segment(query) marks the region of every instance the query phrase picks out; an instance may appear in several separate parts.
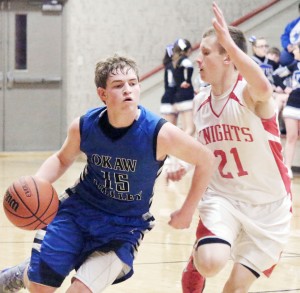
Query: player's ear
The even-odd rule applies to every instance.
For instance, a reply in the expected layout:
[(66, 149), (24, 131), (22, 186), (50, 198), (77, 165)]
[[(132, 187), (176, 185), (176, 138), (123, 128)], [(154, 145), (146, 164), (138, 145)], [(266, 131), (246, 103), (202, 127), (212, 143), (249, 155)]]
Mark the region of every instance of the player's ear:
[(229, 55), (227, 54), (225, 54), (224, 57), (224, 62), (225, 64), (229, 64), (229, 63), (231, 60)]
[(98, 95), (104, 104), (106, 104), (106, 90), (104, 88), (100, 87), (98, 87), (97, 90)]

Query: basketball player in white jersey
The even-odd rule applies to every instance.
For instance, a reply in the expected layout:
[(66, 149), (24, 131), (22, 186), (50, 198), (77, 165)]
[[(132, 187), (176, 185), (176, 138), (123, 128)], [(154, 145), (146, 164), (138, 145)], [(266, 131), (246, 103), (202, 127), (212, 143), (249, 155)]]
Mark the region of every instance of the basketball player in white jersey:
[[(219, 7), (214, 2), (213, 9), (215, 17), (212, 22), (213, 26), (204, 33), (201, 43), (198, 61), (201, 79), (211, 85), (201, 89), (199, 94), (194, 98), (194, 120), (198, 140), (211, 149), (217, 160), (218, 168), (214, 174), (206, 192), (199, 204), (200, 220), (198, 226), (192, 255), (182, 275), (182, 287), (184, 293), (204, 292), (205, 278), (214, 276), (223, 269), (230, 257), (234, 262), (233, 269), (223, 289), (222, 293), (247, 292), (257, 278), (262, 275), (269, 276), (277, 263), (288, 239), (291, 214), (291, 193), (290, 182), (282, 156), (282, 149), (272, 96), (272, 87), (261, 69), (246, 53), (246, 41), (242, 31), (228, 26)], [(168, 173), (169, 179), (178, 180), (182, 176), (174, 171)]]

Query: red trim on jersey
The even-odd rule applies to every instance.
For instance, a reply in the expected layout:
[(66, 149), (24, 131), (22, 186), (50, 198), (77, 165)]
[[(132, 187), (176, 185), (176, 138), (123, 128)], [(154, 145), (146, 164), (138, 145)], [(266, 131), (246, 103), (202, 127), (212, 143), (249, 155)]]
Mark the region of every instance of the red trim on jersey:
[(227, 99), (227, 100), (223, 106), (219, 114), (217, 114), (213, 108), (211, 100), (212, 100), (210, 95), (210, 98), (209, 96), (210, 107), (212, 112), (215, 116), (219, 118), (227, 104), (231, 97), (231, 93), (228, 98)]
[(239, 103), (240, 105), (240, 106), (244, 107), (244, 106), (235, 94), (233, 91), (232, 94), (231, 92), (229, 98)]
[(237, 80), (231, 93), (230, 92), (229, 98), (234, 100), (238, 102), (240, 105), (244, 107), (244, 106), (241, 102), (239, 98), (238, 98), (234, 92), (235, 89), (238, 83), (238, 82), (243, 80), (243, 78), (239, 73)]
[(283, 161), (282, 151), (282, 147), (281, 143), (273, 141), (269, 141), (269, 144), (276, 163), (282, 179), (286, 190), (288, 195), (291, 196), (291, 188), (290, 179), (288, 175), (287, 168), (284, 164)]
[(205, 104), (210, 103), (211, 97), (210, 95), (207, 99), (202, 102), (197, 110), (197, 113)]
[(239, 81), (240, 81), (244, 78), (239, 74), (231, 92), (230, 92), (226, 102), (225, 103), (221, 110), (219, 114), (216, 113), (213, 108), (211, 101), (211, 93), (208, 99), (210, 103), (210, 107), (212, 112), (215, 116), (219, 118), (221, 115), (226, 106), (230, 99), (232, 99), (236, 101), (242, 106), (244, 106), (237, 97), (234, 92), (235, 89)]
[(273, 135), (277, 137), (281, 136), (280, 135), (279, 129), (276, 120), (276, 114), (274, 114), (274, 116), (272, 118), (268, 119), (262, 119), (261, 118), (264, 129)]
[(200, 219), (197, 227), (196, 235), (197, 239), (198, 239), (209, 236), (216, 236), (216, 235), (206, 228), (201, 220)]
[[(283, 149), (281, 143), (279, 142), (269, 140), (269, 144), (276, 163), (287, 192), (289, 194), (291, 194), (291, 190), (290, 179), (287, 172), (287, 169), (283, 162), (283, 154), (282, 156)], [(280, 135), (279, 129), (277, 124), (276, 115), (275, 113), (272, 118), (268, 119), (261, 119), (264, 129), (268, 132), (277, 137), (281, 136)]]

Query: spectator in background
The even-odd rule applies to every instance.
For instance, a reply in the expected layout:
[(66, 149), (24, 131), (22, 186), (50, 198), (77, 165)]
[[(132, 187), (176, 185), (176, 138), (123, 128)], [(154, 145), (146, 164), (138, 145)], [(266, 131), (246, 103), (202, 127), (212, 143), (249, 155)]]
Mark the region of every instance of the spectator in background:
[[(288, 65), (294, 61), (294, 57), (292, 52), (293, 50), (293, 45), (298, 43), (300, 40), (300, 16), (298, 16), (298, 17), (287, 24), (282, 35), (281, 36), (281, 43), (283, 50), (281, 51), (280, 62), (281, 65), (284, 66)], [(298, 5), (298, 12), (300, 15), (300, 2)]]
[(172, 60), (173, 50), (174, 44), (171, 44), (167, 46), (165, 50), (165, 54), (163, 60), (163, 64), (165, 69), (164, 72), (164, 93), (161, 99), (160, 110), (161, 116), (165, 118), (167, 120), (175, 125), (177, 125), (177, 120), (178, 114), (177, 114), (175, 109), (174, 108), (174, 103), (176, 91), (176, 86), (174, 78), (174, 69), (172, 64)]
[(267, 40), (263, 37), (256, 38), (255, 36), (251, 36), (249, 39), (250, 44), (251, 43), (252, 47), (252, 51), (253, 55), (251, 57), (261, 68), (264, 71), (265, 75), (271, 83), (272, 84), (274, 83), (273, 76), (273, 71), (278, 67), (275, 61), (272, 60), (267, 58), (267, 54), (269, 47)]
[(192, 77), (194, 69), (193, 64), (189, 57), (192, 51), (191, 43), (185, 39), (178, 39), (174, 45), (172, 59), (172, 63), (174, 70), (174, 77), (176, 85), (175, 106), (180, 116), (181, 127), (184, 131), (190, 135), (194, 135), (194, 124), (192, 118), (193, 101), (194, 95), (194, 90), (192, 82)]
[(192, 83), (193, 65), (189, 57), (192, 51), (191, 43), (185, 39), (178, 39), (172, 44), (167, 46), (165, 56), (163, 60), (165, 68), (164, 80), (165, 90), (161, 102), (160, 111), (164, 118), (176, 125), (180, 124), (181, 128), (188, 134), (193, 135), (194, 131), (194, 125), (192, 119), (192, 113), (194, 90)]
[(284, 92), (285, 86), (283, 83), (283, 79), (273, 74), (275, 70), (277, 70), (280, 66), (279, 60), (280, 56), (280, 51), (278, 48), (274, 47), (269, 48), (269, 45), (267, 44), (267, 40), (263, 37), (256, 38), (255, 36), (250, 36), (249, 41), (252, 45), (252, 50), (253, 54), (251, 57), (260, 67), (264, 72), (266, 76), (272, 85), (273, 89), (273, 96), (276, 102), (278, 117), (280, 128), (281, 133), (285, 133), (285, 127), (284, 122), (281, 115), (282, 110), (285, 105), (288, 95)]
[(271, 47), (267, 50), (266, 57), (267, 59), (273, 61), (272, 64), (274, 70), (276, 70), (280, 65), (280, 49), (276, 47)]
[(298, 45), (294, 45), (293, 53), (296, 61), (278, 71), (276, 75), (283, 78), (291, 77), (290, 85), (285, 88), (285, 91), (289, 94), (286, 105), (283, 110), (282, 115), (284, 119), (286, 130), (285, 158), (285, 163), (288, 168), (288, 173), (290, 178), (293, 178), (293, 174), (291, 168), (296, 149), (296, 145), (299, 134), (300, 126), (300, 43), (296, 44)]
[[(282, 117), (282, 111), (286, 103), (288, 96), (288, 95), (285, 91), (286, 85), (284, 85), (284, 80), (273, 75), (273, 81), (274, 85), (273, 90), (273, 96), (276, 102), (276, 103), (278, 110), (278, 118), (280, 129), (281, 134), (286, 134), (286, 131), (284, 121)], [(276, 47), (270, 47), (267, 51), (266, 57), (274, 62), (273, 64), (273, 68), (276, 72), (277, 69), (281, 67), (279, 60), (280, 60), (280, 49)]]

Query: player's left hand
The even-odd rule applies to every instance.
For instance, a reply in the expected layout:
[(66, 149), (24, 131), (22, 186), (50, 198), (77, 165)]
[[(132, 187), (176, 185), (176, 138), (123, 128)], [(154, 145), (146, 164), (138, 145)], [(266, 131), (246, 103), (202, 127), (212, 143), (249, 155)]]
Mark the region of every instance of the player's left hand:
[(212, 23), (216, 33), (216, 35), (220, 44), (225, 48), (226, 48), (226, 44), (232, 40), (229, 32), (228, 27), (223, 14), (221, 10), (218, 5), (214, 2), (213, 3), (213, 12), (215, 16), (215, 18), (213, 18)]
[(192, 218), (193, 214), (189, 213), (188, 214), (186, 213), (181, 209), (178, 210), (174, 212), (170, 215), (170, 219), (168, 223), (171, 226), (176, 229), (185, 229), (189, 228), (192, 221)]
[(166, 175), (167, 183), (169, 180), (173, 181), (177, 181), (181, 180), (183, 176), (187, 173), (188, 166), (183, 164), (183, 162), (178, 160), (178, 159), (171, 157), (173, 158), (170, 158), (166, 166)]

